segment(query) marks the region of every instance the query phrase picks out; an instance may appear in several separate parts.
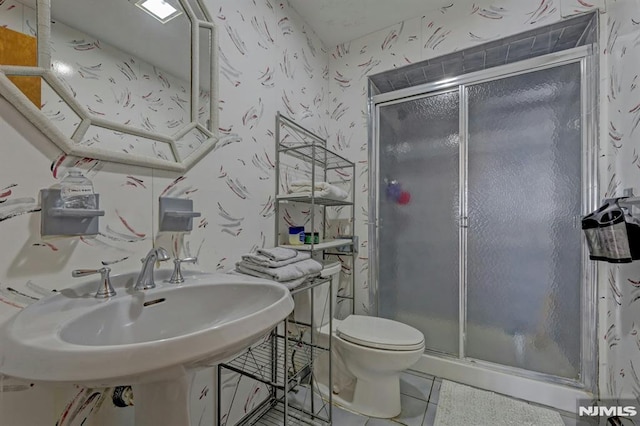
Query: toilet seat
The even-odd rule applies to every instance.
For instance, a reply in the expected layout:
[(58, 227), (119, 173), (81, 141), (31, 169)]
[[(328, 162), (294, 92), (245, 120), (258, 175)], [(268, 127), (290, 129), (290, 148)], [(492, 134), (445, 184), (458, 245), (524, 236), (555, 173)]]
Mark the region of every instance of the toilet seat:
[(378, 349), (394, 351), (409, 351), (421, 349), (424, 345), (424, 337), (422, 333), (415, 328), (399, 322), (383, 318), (357, 315), (351, 315), (339, 323), (336, 329), (337, 336), (351, 343), (362, 346)]

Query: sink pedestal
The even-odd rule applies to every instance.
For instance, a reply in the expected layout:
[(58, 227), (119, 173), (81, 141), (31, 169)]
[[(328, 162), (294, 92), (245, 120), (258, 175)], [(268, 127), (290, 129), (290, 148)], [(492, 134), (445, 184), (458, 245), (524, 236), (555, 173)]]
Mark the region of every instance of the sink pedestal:
[(132, 386), (134, 400), (135, 422), (135, 426), (156, 426), (161, 425), (186, 426), (190, 426), (190, 389), (194, 373), (188, 373), (176, 379), (136, 385)]

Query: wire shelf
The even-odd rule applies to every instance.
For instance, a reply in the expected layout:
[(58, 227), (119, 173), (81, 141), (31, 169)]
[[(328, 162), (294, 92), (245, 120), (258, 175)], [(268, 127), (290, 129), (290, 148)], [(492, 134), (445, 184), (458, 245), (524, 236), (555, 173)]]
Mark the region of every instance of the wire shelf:
[[(281, 247), (288, 248), (300, 251), (322, 251), (330, 248), (334, 248), (346, 246), (351, 247), (353, 246), (353, 240), (349, 239), (329, 239), (320, 243), (309, 244), (299, 245), (292, 245), (282, 244), (278, 246)], [(344, 252), (344, 254), (349, 254), (349, 252)]]
[[(221, 367), (231, 370), (261, 382), (285, 390), (285, 370), (281, 366), (285, 365), (284, 361), (285, 351), (285, 339), (281, 336), (273, 336), (271, 339), (257, 346), (248, 349), (230, 362), (221, 364)], [(328, 350), (307, 343), (288, 339), (288, 346), (286, 350), (287, 364), (288, 368), (286, 380), (287, 384), (286, 389), (290, 389), (298, 384), (311, 373), (313, 359), (318, 357), (320, 353)]]
[(354, 167), (354, 163), (339, 155), (329, 150), (319, 143), (307, 143), (292, 145), (286, 145), (281, 143), (278, 148), (280, 152), (311, 163), (328, 170), (335, 169), (341, 169)]
[(329, 252), (325, 251), (323, 254), (325, 255), (323, 256), (352, 256), (358, 253), (353, 252)]
[(288, 195), (279, 195), (275, 198), (281, 202), (298, 202), (302, 203), (329, 206), (352, 206), (354, 202), (346, 200), (339, 200), (330, 198), (322, 197), (313, 197), (306, 195), (286, 194)]
[(274, 403), (270, 406), (265, 407), (268, 409), (256, 412), (255, 414), (241, 424), (246, 425), (277, 426), (299, 426), (303, 425), (318, 426), (324, 426), (330, 423), (311, 417), (308, 413), (299, 411), (294, 407), (289, 407), (287, 415), (287, 421), (285, 422), (284, 404), (280, 401)]
[(308, 279), (301, 285), (295, 288), (290, 290), (291, 295), (308, 290), (312, 288), (329, 282), (331, 278), (329, 277), (321, 277), (319, 276), (314, 278)]

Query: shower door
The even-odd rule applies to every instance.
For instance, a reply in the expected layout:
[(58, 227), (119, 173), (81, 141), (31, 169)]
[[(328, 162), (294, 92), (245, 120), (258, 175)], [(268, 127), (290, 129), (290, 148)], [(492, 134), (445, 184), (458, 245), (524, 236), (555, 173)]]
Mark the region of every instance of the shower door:
[[(380, 280), (380, 299), (385, 301), (379, 305), (379, 316), (395, 319), (414, 326), (430, 337), (426, 341), (428, 349), (446, 353), (459, 354), (459, 328), (459, 248), (458, 225), (459, 197), (459, 100), (458, 89), (386, 106), (380, 116), (380, 138), (379, 177), (379, 198), (380, 220), (379, 236)], [(396, 192), (405, 190), (411, 196), (409, 204), (400, 205)]]
[(466, 87), (468, 103), (467, 233), (466, 262), (467, 301), (465, 355), (472, 358), (573, 379), (579, 379), (581, 340), (581, 231), (575, 219), (581, 214), (581, 173), (582, 155), (580, 63), (574, 63)]
[(545, 67), (461, 82), (444, 91), (423, 93), (378, 103), (376, 126), (377, 227), (375, 232), (378, 315), (413, 325), (425, 335), (426, 353), (535, 378), (582, 387), (585, 383), (583, 362), (592, 360), (590, 353), (595, 319), (584, 309), (591, 296), (583, 266), (584, 256), (578, 219), (584, 209), (588, 184), (585, 169), (585, 89), (581, 59)]

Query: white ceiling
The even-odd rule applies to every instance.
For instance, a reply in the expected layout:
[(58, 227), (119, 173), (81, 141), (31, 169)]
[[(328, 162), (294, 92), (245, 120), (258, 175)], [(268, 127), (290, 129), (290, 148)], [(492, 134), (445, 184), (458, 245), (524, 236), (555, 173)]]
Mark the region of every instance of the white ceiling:
[(341, 43), (354, 40), (368, 34), (410, 18), (422, 16), (429, 11), (451, 4), (452, 0), (288, 0), (291, 5), (315, 31), (328, 48)]

